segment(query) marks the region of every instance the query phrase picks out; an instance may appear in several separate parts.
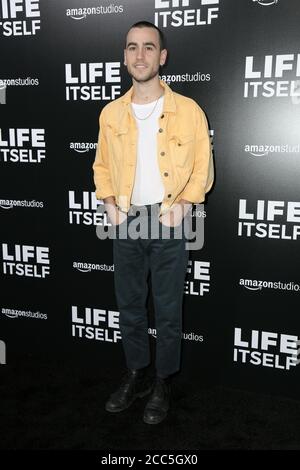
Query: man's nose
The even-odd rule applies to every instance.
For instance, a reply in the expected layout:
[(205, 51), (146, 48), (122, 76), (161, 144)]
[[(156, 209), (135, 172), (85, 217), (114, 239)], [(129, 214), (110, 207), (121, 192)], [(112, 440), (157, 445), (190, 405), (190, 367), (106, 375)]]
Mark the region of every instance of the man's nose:
[(144, 57), (144, 51), (143, 47), (139, 47), (141, 48), (137, 48), (137, 58), (139, 59)]

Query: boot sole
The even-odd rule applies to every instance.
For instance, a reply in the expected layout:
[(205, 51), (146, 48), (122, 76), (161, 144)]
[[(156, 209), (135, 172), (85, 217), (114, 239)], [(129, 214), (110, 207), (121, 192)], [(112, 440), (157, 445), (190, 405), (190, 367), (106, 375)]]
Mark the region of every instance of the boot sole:
[(135, 394), (130, 402), (125, 407), (110, 409), (109, 407), (105, 406), (105, 410), (112, 413), (118, 413), (125, 410), (129, 408), (137, 398), (142, 398), (147, 395), (151, 393), (152, 389), (152, 387), (151, 387), (143, 392), (142, 392)]

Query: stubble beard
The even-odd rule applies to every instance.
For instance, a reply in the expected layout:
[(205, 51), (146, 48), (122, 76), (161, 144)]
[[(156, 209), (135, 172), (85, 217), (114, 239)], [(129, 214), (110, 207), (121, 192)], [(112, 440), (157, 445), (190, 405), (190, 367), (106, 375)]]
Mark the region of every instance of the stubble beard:
[(140, 78), (135, 75), (135, 74), (128, 70), (128, 72), (132, 79), (133, 79), (138, 83), (145, 83), (151, 80), (156, 77), (159, 73), (159, 68), (156, 68), (158, 69), (151, 71), (149, 75), (147, 75), (144, 77)]

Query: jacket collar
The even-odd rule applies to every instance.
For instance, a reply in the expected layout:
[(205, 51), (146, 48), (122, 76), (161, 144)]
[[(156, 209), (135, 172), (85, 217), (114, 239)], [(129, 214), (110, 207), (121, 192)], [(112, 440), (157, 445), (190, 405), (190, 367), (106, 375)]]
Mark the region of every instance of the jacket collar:
[[(164, 81), (160, 80), (159, 79), (160, 84), (164, 89), (164, 99), (163, 112), (175, 112), (176, 110), (176, 104), (174, 96), (174, 94), (171, 89)], [(131, 102), (133, 91), (133, 85), (121, 98), (122, 102), (126, 105), (132, 104), (131, 103)]]

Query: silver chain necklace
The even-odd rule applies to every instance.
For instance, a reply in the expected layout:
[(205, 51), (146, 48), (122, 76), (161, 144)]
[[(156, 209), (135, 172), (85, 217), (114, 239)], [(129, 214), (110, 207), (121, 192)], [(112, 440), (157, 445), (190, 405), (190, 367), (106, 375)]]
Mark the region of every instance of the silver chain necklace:
[(149, 118), (153, 113), (157, 105), (159, 100), (163, 95), (164, 94), (160, 95), (156, 101), (154, 106), (152, 110), (149, 115), (143, 118), (137, 116), (134, 110), (133, 106), (132, 105), (132, 110), (135, 117), (139, 120), (145, 120)]

